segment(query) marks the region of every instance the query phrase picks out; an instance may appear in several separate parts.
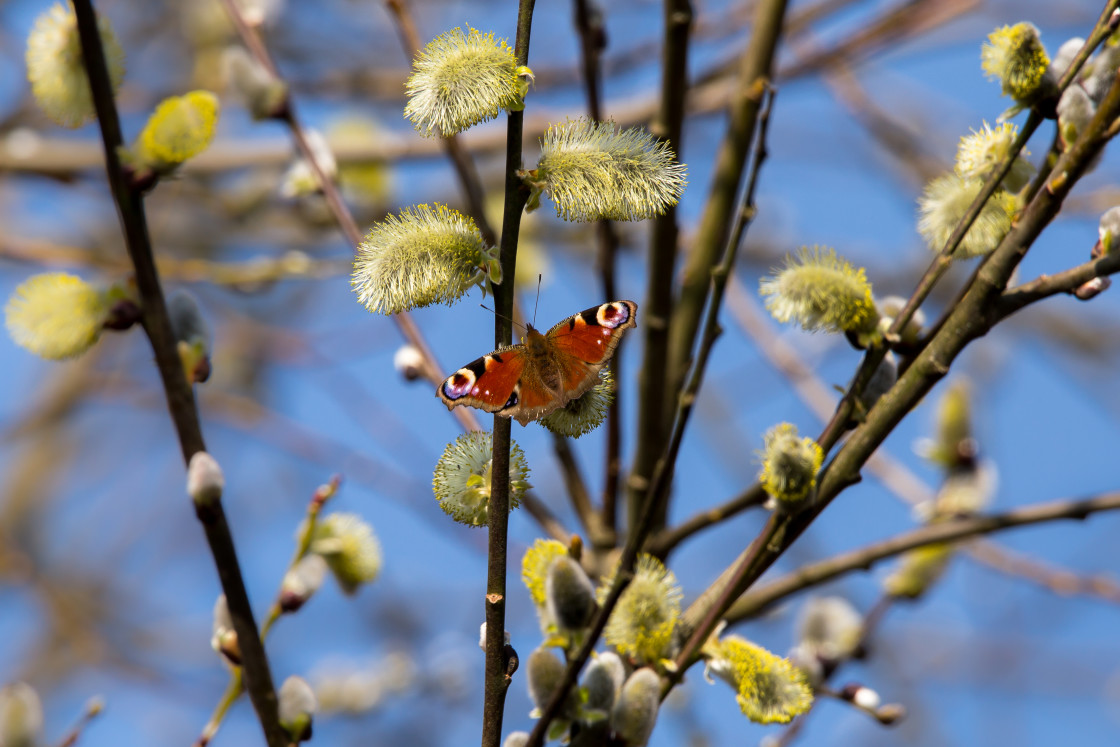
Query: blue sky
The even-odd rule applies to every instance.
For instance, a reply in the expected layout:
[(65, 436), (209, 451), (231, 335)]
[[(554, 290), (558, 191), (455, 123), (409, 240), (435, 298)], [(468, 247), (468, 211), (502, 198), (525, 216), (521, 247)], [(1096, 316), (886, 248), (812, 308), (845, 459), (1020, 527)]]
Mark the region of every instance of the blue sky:
[[(426, 384), (403, 383), (391, 368), (397, 332), (356, 304), (345, 275), (314, 282), (286, 281), (250, 294), (204, 285), (191, 285), (217, 326), (215, 380), (199, 393), (207, 443), (227, 472), (226, 503), (252, 599), (262, 614), (284, 572), (296, 527), (313, 489), (336, 472), (345, 476), (334, 510), (359, 512), (373, 524), (385, 551), (384, 577), (351, 600), (329, 585), (300, 614), (282, 620), (268, 642), (275, 675), (384, 670), (386, 656), (401, 649), (413, 655), (414, 677), (366, 716), (323, 718), (315, 724), (317, 743), (460, 745), (477, 741), (482, 657), (477, 645), (485, 571), (485, 532), (455, 526), (438, 511), (429, 488), (431, 469), (459, 428)], [(48, 737), (58, 740), (92, 694), (103, 694), (109, 707), (83, 738), (87, 744), (180, 745), (193, 741), (225, 684), (225, 672), (209, 649), (209, 614), (218, 588), (213, 566), (184, 494), (182, 468), (144, 339), (135, 331), (100, 342), (95, 375), (120, 374), (67, 415), (21, 541), (49, 578), (111, 578), (105, 601), (117, 619), (105, 638), (135, 666), (114, 666), (101, 651), (86, 652), (93, 663), (54, 679), (39, 671), (31, 678), (46, 697)], [(1117, 605), (1086, 596), (1063, 597), (961, 557), (930, 597), (890, 612), (870, 659), (845, 669), (837, 681), (862, 681), (911, 711), (905, 723), (889, 731), (835, 702), (822, 702), (801, 734), (801, 744), (1114, 744), (1120, 731), (1120, 657)], [(1086, 305), (1061, 297), (1018, 317), (965, 352), (952, 373), (973, 380), (978, 441), (1001, 474), (994, 510), (1117, 488), (1111, 458), (1120, 410), (1111, 386), (1117, 348), (1108, 344), (1094, 363), (1042, 329), (1049, 313), (1114, 340), (1119, 295), (1109, 291)], [(825, 243), (866, 268), (877, 292), (909, 293), (929, 256), (913, 225), (919, 188), (815, 78), (780, 86), (758, 204), (738, 276), (752, 289), (771, 264), (769, 252)], [(928, 151), (950, 164), (958, 137), (995, 119), (1008, 105), (978, 68), (982, 37), (996, 25), (1032, 19), (1050, 50), (1091, 28), (1099, 3), (995, 3), (916, 42), (902, 44), (856, 68), (859, 80), (878, 105), (913, 128)], [(681, 457), (671, 518), (677, 521), (734, 495), (752, 480), (762, 432), (783, 419), (815, 434), (821, 425), (725, 312), (724, 325)], [(95, 176), (72, 186), (26, 176), (1, 175), (0, 222), (12, 236), (112, 246), (115, 226), (105, 184)], [(785, 570), (913, 527), (909, 509), (869, 478), (836, 501), (775, 570)], [(748, 724), (725, 685), (706, 685), (697, 668), (664, 710), (652, 746), (685, 745), (701, 731), (713, 745), (751, 744), (780, 730)], [(1019, 530), (996, 539), (1013, 551), (1083, 574), (1116, 572), (1119, 517), (1103, 515), (1087, 521)], [(36, 452), (11, 429), (80, 363), (41, 362), (2, 336), (0, 466), (9, 477)], [(545, 208), (535, 218), (550, 256), (537, 313), (542, 327), (602, 301), (591, 252), (564, 242), (571, 232)], [(295, 50), (330, 38), (374, 64), (400, 48), (379, 6), (330, 3), (325, 11), (353, 14), (355, 22), (339, 29), (291, 2), (274, 35)], [(32, 669), (44, 618), (42, 596), (10, 574), (0, 579), (0, 681)], [(456, 307), (421, 310), (415, 316), (447, 371), (490, 350), (491, 319), (472, 296)], [(691, 600), (762, 526), (762, 512), (748, 513), (682, 546), (670, 564)], [(1096, 238), (1097, 211), (1072, 205), (1032, 249), (1021, 269), (1024, 280), (1083, 262)], [(690, 182), (681, 210), (688, 232), (704, 204), (721, 116), (690, 119), (683, 146)], [(510, 632), (523, 661), (540, 640), (537, 624), (515, 569), (540, 530), (520, 512), (511, 520)], [(145, 47), (129, 52), (138, 85), (121, 102), (136, 116), (153, 94), (143, 87), (186, 87), (189, 61)], [(569, 5), (540, 4), (530, 63), (540, 70), (573, 67)], [(420, 33), (426, 39), (460, 22), (512, 35), (513, 12), (494, 3), (418, 6)], [(394, 167), (394, 206), (457, 199), (450, 169), (439, 160)], [(859, 358), (844, 342), (775, 326), (828, 385), (846, 383)], [(573, 527), (549, 441), (537, 425), (513, 431), (528, 456), (537, 493)], [(913, 453), (913, 441), (930, 434), (940, 387), (888, 439), (882, 449), (933, 486), (938, 473)], [(402, 137), (410, 131), (388, 103), (316, 95), (302, 76), (300, 111), (316, 127), (342, 111), (375, 112)], [(610, 49), (621, 52), (657, 35), (657, 4), (607, 8)], [(801, 597), (737, 631), (777, 652), (787, 651)], [(621, 354), (625, 449), (632, 448), (641, 335), (631, 334)], [(643, 228), (636, 226), (620, 261), (619, 296), (644, 303)], [(875, 602), (884, 568), (843, 578), (820, 591), (844, 595), (863, 611)], [(9, 47), (0, 54), (0, 111), (7, 115), (24, 97), (20, 53)], [(0, 6), (1, 38), (19, 41), (45, 3), (21, 0)], [(248, 703), (237, 705), (214, 745), (261, 744)], [(656, 83), (656, 69), (642, 65), (607, 82), (612, 102), (637, 95)], [(255, 129), (231, 102), (219, 138), (282, 137), (276, 128)], [(595, 432), (574, 446), (588, 479), (598, 486), (604, 440)], [(577, 89), (531, 95), (529, 107), (580, 114)], [(220, 242), (230, 256), (244, 258), (281, 251), (266, 241), (232, 234)], [(520, 676), (508, 695), (507, 728), (528, 728), (530, 705)], [(1079, 198), (1114, 183), (1118, 159), (1110, 154), (1074, 192)], [(699, 43), (694, 73), (742, 43), (738, 35)], [(0, 291), (6, 296), (38, 267), (0, 257)], [(316, 258), (346, 256), (341, 237), (328, 231), (311, 237), (303, 249)], [(819, 34), (824, 43), (859, 26), (871, 4), (864, 3)], [(231, 409), (230, 394), (247, 393), (265, 406), (266, 418), (255, 422)], [(173, 183), (160, 186), (159, 216), (198, 196)], [(136, 25), (145, 15), (121, 0), (103, 5), (114, 22)], [(317, 72), (329, 62), (280, 58), (289, 74)], [(1029, 145), (1036, 161), (1048, 146), (1048, 124)], [(251, 379), (222, 373), (249, 360)], [(159, 249), (189, 256), (189, 245)], [(69, 137), (94, 138), (89, 127)]]

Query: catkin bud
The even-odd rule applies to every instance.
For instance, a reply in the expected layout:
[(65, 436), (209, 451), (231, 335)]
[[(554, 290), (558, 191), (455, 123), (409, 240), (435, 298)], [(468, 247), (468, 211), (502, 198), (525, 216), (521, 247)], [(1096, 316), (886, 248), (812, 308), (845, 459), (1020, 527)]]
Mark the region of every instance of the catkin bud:
[(522, 108), (525, 91), (522, 75), (528, 71), (519, 69), (513, 51), (504, 40), (496, 40), (492, 34), (468, 27), (466, 33), (459, 27), (436, 38), (417, 54), (406, 88), (409, 100), (403, 112), (423, 137), (454, 135), (480, 122), (496, 118), (503, 110), (518, 110)]
[(634, 672), (626, 681), (622, 688), (617, 701), (612, 711), (610, 724), (616, 735), (626, 747), (644, 747), (648, 741), (656, 722), (660, 700), (661, 682), (656, 672), (649, 668), (641, 668)]
[(574, 631), (582, 630), (589, 621), (596, 607), (595, 593), (590, 580), (579, 563), (566, 555), (555, 559), (549, 568), (545, 585), (547, 609), (551, 618), (561, 630)]
[(788, 423), (782, 423), (769, 430), (765, 436), (765, 445), (762, 454), (762, 468), (758, 479), (768, 494), (777, 501), (778, 507), (793, 508), (807, 497), (816, 485), (816, 477), (823, 460), (823, 452), (818, 444), (810, 437), (799, 438), (796, 426)]
[(287, 85), (277, 78), (254, 58), (242, 46), (231, 46), (222, 53), (222, 67), (226, 85), (245, 105), (253, 119), (258, 120), (270, 119), (281, 115), (287, 104), (288, 92)]
[[(70, 3), (57, 3), (38, 17), (27, 41), (26, 62), (33, 95), (36, 101), (52, 121), (64, 127), (75, 128), (93, 119), (95, 114), (91, 91), (84, 64), (74, 11)], [(117, 90), (124, 77), (124, 53), (106, 17), (98, 16), (98, 29), (113, 91)]]
[(318, 706), (315, 695), (309, 684), (303, 678), (296, 676), (289, 676), (282, 685), (278, 694), (278, 717), (280, 725), (296, 743), (309, 740), (312, 735), (312, 720)]
[(807, 331), (843, 332), (871, 337), (877, 334), (878, 315), (864, 270), (855, 268), (829, 247), (802, 247), (797, 253), (787, 255), (784, 268), (774, 270), (772, 276), (760, 280), (760, 294), (766, 297), (766, 308), (778, 322), (796, 321)]
[(64, 273), (43, 273), (32, 276), (18, 286), (5, 306), (5, 323), (11, 337), (20, 346), (46, 359), (57, 360), (74, 357), (82, 354), (96, 343), (104, 327), (113, 318), (114, 306), (120, 294), (113, 291), (104, 291), (75, 276)]
[(678, 203), (686, 184), (686, 167), (679, 162), (667, 143), (638, 128), (618, 129), (614, 122), (598, 122), (582, 118), (549, 127), (541, 141), (541, 155), (536, 169), (526, 177), (533, 191), (526, 209), (534, 210), (543, 191), (553, 200), (558, 216), (568, 221), (587, 222), (602, 219), (630, 221), (647, 219), (659, 215)]
[[(604, 641), (636, 662), (654, 664), (671, 656), (676, 644), (674, 636), (680, 615), (680, 607), (683, 593), (673, 573), (656, 558), (642, 553), (635, 564), (633, 579), (623, 592), (604, 629)], [(605, 596), (614, 578), (605, 580), (599, 590), (600, 597)]]
[(187, 483), (187, 492), (198, 508), (210, 506), (220, 501), (224, 488), (224, 476), (220, 466), (214, 458), (206, 452), (200, 451), (192, 455), (188, 468)]
[(297, 611), (316, 593), (323, 583), (327, 569), (327, 564), (323, 557), (317, 554), (311, 553), (302, 558), (299, 562), (286, 573), (282, 582), (279, 597), (279, 604), (282, 611), (287, 613)]
[[(932, 251), (939, 253), (943, 251), (956, 228), (984, 186), (980, 179), (968, 179), (954, 172), (934, 179), (928, 184), (919, 200), (919, 217), (918, 229)], [(985, 255), (993, 251), (1010, 229), (1016, 205), (1014, 196), (1003, 190), (997, 190), (987, 201), (952, 255), (956, 259)]]
[(178, 351), (188, 383), (199, 383), (207, 381), (211, 373), (211, 360), (212, 334), (194, 295), (183, 289), (177, 289), (168, 296), (167, 301), (168, 312)]
[(395, 353), (393, 359), (394, 368), (408, 381), (415, 381), (423, 376), (425, 362), (422, 353), (415, 346), (405, 344), (401, 346)]
[(36, 747), (42, 743), (44, 720), (41, 701), (35, 689), (23, 682), (17, 682), (0, 688), (0, 745), (7, 747)]
[(548, 703), (563, 677), (565, 670), (564, 664), (550, 649), (539, 648), (530, 653), (527, 670), (527, 683), (530, 697), (537, 708), (542, 708)]
[[(460, 436), (446, 448), (436, 467), (433, 478), (433, 490), (441, 508), (457, 522), (470, 526), (487, 526), (489, 519), (489, 501), (492, 483), (492, 438), (490, 433), (472, 432)], [(521, 497), (530, 486), (527, 480), (529, 471), (523, 451), (515, 443), (511, 445), (509, 463), (509, 511), (515, 509), (520, 503)]]
[(212, 92), (197, 89), (182, 96), (172, 96), (161, 102), (146, 123), (132, 151), (137, 166), (145, 167), (159, 173), (166, 173), (205, 150), (212, 140), (215, 132), (220, 106), (218, 99)]
[(1017, 104), (1010, 113), (1005, 113), (1000, 119), (1005, 119), (1025, 106), (1030, 106), (1046, 95), (1056, 90), (1056, 81), (1048, 76), (1049, 60), (1045, 49), (1040, 40), (1038, 28), (1026, 22), (1010, 26), (1004, 26), (992, 32), (982, 49), (981, 62), (985, 74), (1000, 81), (1002, 93), (1011, 97)]
[(564, 407), (557, 409), (540, 420), (540, 424), (555, 434), (573, 438), (577, 438), (597, 428), (605, 419), (614, 398), (614, 380), (609, 368), (604, 368), (599, 371), (599, 381), (594, 387), (579, 397), (566, 403)]
[(225, 595), (221, 594), (217, 599), (212, 614), (212, 631), (211, 646), (215, 652), (221, 654), (228, 663), (238, 667), (241, 663), (241, 655), (237, 633), (235, 631)]
[(390, 215), (369, 231), (357, 251), (350, 283), (361, 304), (373, 313), (390, 314), (439, 303), (450, 305), (475, 285), (483, 287), (487, 279), (499, 285), (502, 281), (496, 249), (487, 247), (478, 228), (472, 219), (442, 204), (417, 206), (403, 210), (399, 215)]
[(599, 654), (588, 666), (583, 678), (581, 685), (586, 694), (585, 709), (609, 713), (626, 679), (625, 667), (620, 657), (611, 651)]

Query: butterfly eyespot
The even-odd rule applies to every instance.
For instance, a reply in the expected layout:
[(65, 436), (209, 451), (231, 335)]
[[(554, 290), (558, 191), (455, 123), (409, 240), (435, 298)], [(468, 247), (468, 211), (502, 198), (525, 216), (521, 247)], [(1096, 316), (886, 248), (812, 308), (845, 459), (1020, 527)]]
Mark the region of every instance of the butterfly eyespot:
[(448, 378), (443, 385), (443, 394), (449, 399), (458, 399), (466, 395), (471, 389), (475, 382), (475, 376), (468, 370), (464, 369), (457, 372)]
[[(611, 303), (600, 306), (596, 313), (596, 320), (601, 326), (612, 329), (619, 327), (629, 319), (629, 308), (623, 304)], [(604, 330), (604, 334), (610, 334), (608, 330)]]

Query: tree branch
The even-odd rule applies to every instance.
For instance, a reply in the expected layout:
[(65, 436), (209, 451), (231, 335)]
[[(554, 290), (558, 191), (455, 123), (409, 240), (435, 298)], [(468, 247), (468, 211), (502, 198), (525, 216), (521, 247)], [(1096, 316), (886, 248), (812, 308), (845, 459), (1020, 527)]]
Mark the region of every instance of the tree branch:
[(989, 516), (981, 516), (924, 526), (889, 539), (821, 561), (807, 565), (774, 581), (744, 594), (729, 608), (725, 618), (730, 622), (736, 622), (756, 616), (775, 603), (799, 591), (822, 584), (854, 570), (868, 570), (876, 563), (922, 546), (951, 542), (1032, 524), (1071, 519), (1082, 520), (1094, 513), (1120, 509), (1120, 490), (1087, 499), (1057, 501), (1035, 505)]
[[(95, 12), (90, 0), (76, 0), (73, 4), (82, 50), (103, 143), (107, 175), (129, 256), (132, 262), (141, 303), (143, 327), (152, 347), (184, 461), (188, 465), (192, 456), (205, 448), (193, 393), (182, 368), (155, 264), (141, 195), (131, 186), (122, 166), (120, 151), (124, 144)], [(241, 649), (246, 685), (269, 747), (285, 747), (289, 741), (278, 721), (277, 700), (265, 651), (257, 630), (232, 537), (220, 499), (204, 507), (196, 507), (196, 513), (203, 526)]]
[[(512, 420), (495, 414), (493, 419), (491, 489), (489, 512), (488, 553), (485, 615), (486, 627), (482, 747), (500, 747), (505, 695), (511, 683), (516, 662), (511, 648), (504, 642), (509, 500), (509, 468)], [(500, 261), (505, 282), (494, 287), (495, 307), (495, 344), (499, 347), (508, 343), (512, 336), (516, 259), (520, 222), (529, 192), (518, 175), (522, 167), (523, 111), (510, 111), (507, 120), (507, 141), (505, 171), (505, 198), (500, 249)], [(527, 66), (534, 0), (519, 0), (515, 52), (518, 66)]]

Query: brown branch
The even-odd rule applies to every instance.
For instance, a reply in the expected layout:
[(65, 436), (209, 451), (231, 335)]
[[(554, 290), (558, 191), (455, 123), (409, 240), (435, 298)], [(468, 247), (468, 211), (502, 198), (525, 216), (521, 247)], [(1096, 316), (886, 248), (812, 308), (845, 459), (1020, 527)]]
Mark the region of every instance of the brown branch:
[[(590, 0), (575, 0), (574, 22), (580, 39), (581, 63), (581, 74), (587, 98), (588, 114), (592, 120), (602, 121), (600, 56), (606, 45), (606, 35), (601, 8)], [(599, 522), (602, 526), (601, 539), (614, 545), (617, 516), (617, 499), (621, 466), (622, 427), (617, 382), (621, 380), (621, 355), (616, 353), (612, 366), (615, 379), (615, 395), (608, 408), (606, 447), (604, 458), (604, 479), (602, 495), (602, 508)], [(616, 253), (620, 242), (612, 220), (603, 219), (596, 223), (596, 232), (598, 247), (598, 267), (602, 281), (604, 297), (607, 301), (617, 299), (615, 276)]]
[[(182, 368), (155, 264), (141, 195), (130, 184), (122, 165), (120, 151), (124, 144), (95, 12), (90, 0), (76, 0), (73, 4), (85, 67), (88, 75), (104, 148), (106, 172), (130, 259), (133, 265), (142, 311), (142, 325), (152, 347), (185, 464), (205, 447), (193, 394)], [(277, 700), (267, 659), (255, 622), (229, 527), (219, 498), (204, 507), (196, 505), (196, 513), (203, 526), (225, 595), (242, 654), (242, 664), (250, 696), (269, 747), (284, 747), (289, 742), (278, 721)]]
[(739, 190), (762, 102), (758, 89), (772, 79), (772, 71), (787, 5), (786, 0), (759, 0), (750, 39), (742, 55), (739, 74), (734, 91), (730, 97), (730, 115), (727, 129), (717, 153), (712, 186), (685, 269), (679, 299), (672, 316), (666, 362), (669, 372), (662, 395), (672, 401), (679, 391), (686, 377), (710, 286), (711, 270), (718, 262), (730, 233)]
[(993, 313), (996, 320), (1001, 320), (1031, 304), (1054, 295), (1065, 293), (1072, 293), (1081, 285), (1096, 277), (1103, 277), (1120, 272), (1120, 252), (1113, 252), (1099, 259), (1091, 261), (1054, 275), (1044, 276), (1005, 291), (997, 304)]
[[(676, 400), (674, 382), (669, 378), (670, 322), (673, 311), (673, 284), (679, 229), (676, 206), (672, 206), (654, 220), (650, 236), (648, 276), (643, 314), (644, 356), (640, 371), (635, 455), (628, 483), (627, 525), (632, 527), (636, 524), (658, 457), (664, 452)], [(659, 112), (650, 127), (652, 133), (671, 145), (676, 161), (681, 161), (683, 122), (688, 85), (687, 74), (688, 48), (693, 12), (690, 0), (667, 0), (664, 4), (664, 55)], [(663, 526), (665, 516), (654, 516), (655, 526)]]
[(1093, 498), (1048, 502), (989, 516), (980, 516), (924, 526), (878, 543), (804, 566), (789, 574), (744, 594), (729, 608), (725, 617), (731, 622), (737, 622), (757, 615), (776, 602), (797, 592), (829, 581), (854, 570), (869, 569), (875, 564), (909, 550), (928, 545), (958, 541), (979, 535), (984, 535), (1012, 528), (1059, 520), (1082, 520), (1094, 513), (1120, 509), (1120, 492), (1111, 492)]
[[(486, 634), (484, 643), (485, 659), (482, 747), (500, 747), (506, 693), (511, 683), (516, 661), (514, 650), (504, 641), (505, 621), (509, 498), (509, 474), (511, 419), (494, 414), (493, 433), (492, 472), (489, 514), (488, 553), (485, 607)], [(495, 344), (499, 347), (508, 343), (512, 336), (512, 320), (514, 313), (514, 283), (520, 223), (529, 192), (518, 175), (522, 167), (523, 133), (523, 111), (510, 111), (507, 120), (507, 139), (504, 188), (505, 196), (500, 248), (500, 259), (503, 276), (507, 281), (493, 288), (495, 304)], [(518, 66), (527, 66), (535, 0), (520, 0), (518, 9), (515, 53)]]
[(614, 532), (606, 531), (598, 514), (593, 507), (588, 489), (567, 437), (553, 433), (552, 438), (554, 452), (560, 465), (560, 470), (571, 504), (592, 547), (612, 549), (615, 541)]
[(647, 550), (650, 554), (660, 558), (666, 557), (675, 547), (695, 534), (719, 523), (750, 508), (760, 506), (766, 501), (767, 495), (757, 483), (729, 501), (716, 507), (702, 511), (672, 528), (663, 530), (652, 538), (648, 544)]

